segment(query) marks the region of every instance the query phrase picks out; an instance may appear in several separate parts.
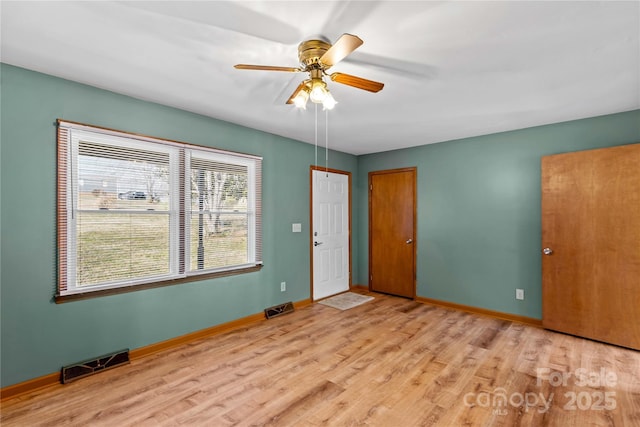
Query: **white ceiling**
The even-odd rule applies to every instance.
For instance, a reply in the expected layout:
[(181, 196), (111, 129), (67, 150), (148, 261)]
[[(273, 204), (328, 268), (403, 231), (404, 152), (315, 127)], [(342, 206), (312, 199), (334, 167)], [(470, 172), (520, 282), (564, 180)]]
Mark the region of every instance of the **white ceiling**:
[[(297, 67), (297, 44), (313, 35), (321, 35), (334, 42), (343, 32), (358, 35), (365, 44), (331, 69), (386, 83), (377, 95), (329, 81), (328, 86), (339, 104), (329, 114), (329, 147), (349, 153), (364, 154), (625, 111), (640, 108), (640, 1), (497, 2), (367, 1), (239, 1), (151, 2), (77, 1), (18, 2), (1, 1), (1, 61), (146, 100), (163, 104), (314, 144), (314, 103), (304, 112), (284, 103), (305, 74), (233, 69), (236, 62)], [(319, 142), (325, 144), (325, 114), (318, 108)]]

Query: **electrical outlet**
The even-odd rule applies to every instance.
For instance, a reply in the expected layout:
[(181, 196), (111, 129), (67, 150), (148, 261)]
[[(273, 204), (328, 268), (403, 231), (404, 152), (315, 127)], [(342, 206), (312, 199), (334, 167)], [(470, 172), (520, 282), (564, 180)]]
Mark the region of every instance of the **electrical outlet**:
[(286, 282), (281, 282), (280, 284), (280, 288), (281, 292), (285, 292), (286, 290)]
[(522, 289), (516, 289), (516, 299), (519, 300), (524, 300), (524, 290)]

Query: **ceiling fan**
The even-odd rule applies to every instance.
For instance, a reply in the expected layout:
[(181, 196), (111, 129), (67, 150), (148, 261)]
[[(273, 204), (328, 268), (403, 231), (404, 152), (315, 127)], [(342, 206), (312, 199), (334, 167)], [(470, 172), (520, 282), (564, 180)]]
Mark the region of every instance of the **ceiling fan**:
[(343, 73), (335, 72), (328, 75), (327, 70), (350, 54), (364, 43), (358, 36), (345, 33), (333, 45), (326, 40), (312, 39), (301, 42), (298, 47), (298, 55), (301, 67), (289, 67), (258, 65), (240, 64), (233, 66), (237, 69), (291, 72), (308, 72), (310, 78), (303, 81), (287, 100), (286, 104), (292, 104), (304, 109), (309, 98), (314, 103), (322, 103), (327, 110), (335, 107), (336, 101), (327, 89), (327, 85), (323, 78), (326, 74), (332, 81), (372, 92), (378, 92), (384, 87), (382, 83)]

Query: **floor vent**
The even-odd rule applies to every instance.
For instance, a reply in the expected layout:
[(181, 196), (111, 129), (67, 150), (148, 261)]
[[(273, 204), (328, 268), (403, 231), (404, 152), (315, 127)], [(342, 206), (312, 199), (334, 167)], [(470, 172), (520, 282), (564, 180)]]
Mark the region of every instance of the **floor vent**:
[(292, 302), (288, 302), (286, 303), (267, 308), (264, 310), (266, 318), (268, 319), (284, 314), (289, 313), (294, 311), (294, 307)]
[(61, 382), (65, 384), (90, 375), (125, 364), (129, 363), (129, 349), (125, 349), (114, 353), (101, 356), (97, 358), (88, 360), (71, 365), (62, 368), (61, 377)]

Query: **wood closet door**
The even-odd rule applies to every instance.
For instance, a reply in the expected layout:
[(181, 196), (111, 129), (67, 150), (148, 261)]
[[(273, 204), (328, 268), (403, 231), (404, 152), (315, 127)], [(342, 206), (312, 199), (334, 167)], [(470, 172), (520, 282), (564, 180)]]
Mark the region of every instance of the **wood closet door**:
[(416, 213), (416, 167), (373, 172), (369, 172), (369, 289), (373, 291), (391, 294), (415, 299), (415, 279), (416, 235), (415, 231)]
[(635, 349), (640, 349), (640, 144), (547, 156), (542, 158), (542, 225), (543, 327)]

